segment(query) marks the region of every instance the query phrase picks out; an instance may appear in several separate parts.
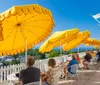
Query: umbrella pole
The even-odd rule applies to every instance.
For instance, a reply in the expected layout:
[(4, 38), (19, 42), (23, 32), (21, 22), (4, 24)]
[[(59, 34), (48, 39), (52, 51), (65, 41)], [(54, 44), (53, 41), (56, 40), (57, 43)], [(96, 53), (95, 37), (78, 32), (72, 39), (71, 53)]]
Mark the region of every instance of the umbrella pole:
[[(60, 56), (62, 56), (62, 47), (60, 43)], [(63, 58), (61, 58), (61, 62), (63, 62)]]
[(78, 46), (78, 54), (80, 49)]
[(87, 51), (87, 47), (85, 45), (85, 53)]
[(25, 38), (25, 59), (27, 62), (27, 38)]
[(60, 57), (62, 54), (62, 45), (60, 43)]

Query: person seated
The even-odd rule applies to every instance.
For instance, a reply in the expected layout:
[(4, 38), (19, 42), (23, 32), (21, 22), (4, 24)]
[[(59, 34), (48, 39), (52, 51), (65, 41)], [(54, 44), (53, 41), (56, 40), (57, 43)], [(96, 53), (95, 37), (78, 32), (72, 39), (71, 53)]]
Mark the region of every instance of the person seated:
[(46, 85), (52, 85), (52, 80), (51, 80), (53, 75), (51, 73), (54, 68), (56, 68), (55, 64), (56, 66), (56, 61), (53, 59), (49, 59), (48, 64), (49, 68), (47, 72), (42, 75), (42, 78), (41, 76), (43, 83), (45, 80)]
[(34, 82), (36, 82), (40, 81), (40, 69), (39, 69), (35, 67), (33, 67), (33, 66), (35, 62), (35, 61), (32, 56), (28, 56), (26, 66), (27, 64), (27, 68), (20, 71), (19, 77), (19, 81), (23, 82), (22, 83), (22, 84), (26, 84)]
[[(67, 77), (68, 73), (74, 74), (71, 72), (71, 66), (79, 63), (78, 62), (76, 59), (76, 55), (74, 53), (72, 56), (72, 60), (68, 63), (67, 67), (64, 68), (64, 72)], [(66, 70), (67, 68), (68, 72), (67, 74)]]
[(84, 57), (83, 64), (85, 69), (89, 69), (88, 64), (91, 60), (92, 58), (92, 57), (88, 51), (86, 51), (86, 55)]
[(98, 62), (100, 62), (100, 50), (97, 50), (97, 55), (96, 53), (97, 61)]

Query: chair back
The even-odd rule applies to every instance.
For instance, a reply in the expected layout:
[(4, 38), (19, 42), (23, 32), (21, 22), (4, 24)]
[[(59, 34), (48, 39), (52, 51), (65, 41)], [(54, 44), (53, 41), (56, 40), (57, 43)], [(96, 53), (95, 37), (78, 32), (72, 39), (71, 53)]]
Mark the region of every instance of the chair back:
[(23, 85), (41, 85), (41, 82), (39, 81), (35, 82), (33, 82), (26, 84)]
[(45, 72), (46, 71), (48, 71), (48, 65), (44, 63)]
[(75, 64), (71, 66), (71, 73), (72, 73), (76, 74), (78, 69), (78, 64)]
[(60, 72), (59, 67), (57, 67), (53, 69), (51, 73), (52, 73), (52, 85), (58, 85), (60, 74)]

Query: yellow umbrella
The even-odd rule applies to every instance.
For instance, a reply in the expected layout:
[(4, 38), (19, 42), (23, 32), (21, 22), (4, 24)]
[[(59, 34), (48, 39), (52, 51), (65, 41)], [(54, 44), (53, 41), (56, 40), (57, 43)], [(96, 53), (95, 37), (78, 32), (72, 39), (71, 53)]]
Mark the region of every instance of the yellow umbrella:
[(84, 43), (86, 44), (93, 45), (100, 46), (100, 40), (98, 40), (91, 38), (89, 38), (85, 40)]
[(61, 45), (68, 41), (69, 41), (75, 38), (76, 34), (80, 31), (76, 28), (74, 29), (62, 31), (58, 31), (53, 33), (46, 41), (46, 43), (45, 41), (43, 45), (42, 43), (42, 45), (39, 49), (39, 52), (43, 52), (42, 53), (51, 51), (53, 48)]
[(66, 43), (67, 44), (63, 44), (62, 48), (65, 52), (65, 50), (69, 50), (76, 47), (81, 44), (84, 40), (88, 38), (90, 35), (89, 31), (84, 31), (82, 32), (81, 32), (77, 34), (77, 38), (72, 40), (71, 41)]
[(86, 46), (95, 46), (93, 47), (97, 49), (100, 45), (100, 41), (92, 39), (93, 38), (88, 38), (85, 42)]
[(4, 40), (0, 42), (0, 55), (11, 55), (16, 54), (22, 52), (26, 49), (26, 50), (43, 41), (48, 37), (51, 32), (54, 25), (54, 24), (51, 12), (48, 9), (44, 8), (43, 7), (36, 4), (32, 5), (20, 6), (15, 6), (0, 14), (0, 22), (2, 22), (2, 24), (0, 26), (2, 26), (3, 30), (3, 32)]
[(86, 46), (90, 46), (90, 44), (85, 44)]
[(100, 46), (95, 45), (94, 48), (96, 48), (96, 49)]
[(90, 38), (89, 38), (85, 40), (84, 43), (90, 45), (91, 45), (96, 41), (94, 39)]

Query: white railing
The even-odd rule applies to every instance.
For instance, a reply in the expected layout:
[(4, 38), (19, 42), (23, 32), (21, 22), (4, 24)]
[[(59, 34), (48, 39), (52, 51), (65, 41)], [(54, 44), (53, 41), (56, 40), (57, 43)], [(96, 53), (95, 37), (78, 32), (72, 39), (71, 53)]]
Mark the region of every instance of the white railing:
[(4, 81), (7, 80), (7, 76), (13, 73), (16, 73), (25, 68), (25, 64), (19, 64), (17, 65), (13, 65), (2, 67), (1, 66), (0, 73), (0, 81)]
[[(2, 67), (0, 69), (0, 81), (3, 82), (1, 81), (6, 81), (7, 80), (7, 76), (12, 74), (15, 73), (19, 73), (21, 70), (26, 68), (25, 65), (25, 63), (22, 63), (17, 65), (13, 65)], [(47, 71), (48, 67), (47, 63), (48, 65), (48, 59), (43, 59), (45, 60), (39, 60), (35, 61), (35, 62), (34, 66), (38, 68), (40, 68), (41, 71)], [(65, 56), (55, 57), (54, 59), (59, 61), (62, 62), (66, 61), (68, 59), (68, 55), (63, 55)], [(84, 54), (85, 53), (81, 53), (79, 54), (83, 56)], [(69, 57), (69, 59), (70, 59), (70, 58)]]

